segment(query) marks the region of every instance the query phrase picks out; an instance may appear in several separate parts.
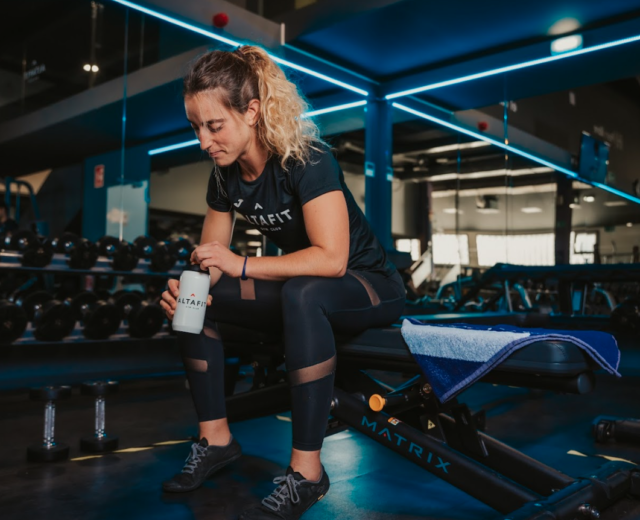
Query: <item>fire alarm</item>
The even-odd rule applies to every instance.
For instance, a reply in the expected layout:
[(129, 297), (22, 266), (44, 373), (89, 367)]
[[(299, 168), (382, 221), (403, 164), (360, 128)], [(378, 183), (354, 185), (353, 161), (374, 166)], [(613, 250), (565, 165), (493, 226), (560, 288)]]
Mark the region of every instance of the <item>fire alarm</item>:
[(218, 28), (223, 28), (228, 24), (229, 20), (229, 16), (225, 13), (221, 12), (222, 13), (218, 13), (213, 16), (213, 25)]
[(477, 123), (477, 126), (478, 130), (483, 132), (488, 130), (489, 126), (489, 124), (488, 123), (484, 121), (481, 121)]

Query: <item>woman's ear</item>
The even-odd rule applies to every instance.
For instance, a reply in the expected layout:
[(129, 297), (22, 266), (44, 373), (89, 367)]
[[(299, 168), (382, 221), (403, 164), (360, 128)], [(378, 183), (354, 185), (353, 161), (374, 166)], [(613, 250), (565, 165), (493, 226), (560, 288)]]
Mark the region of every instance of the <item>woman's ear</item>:
[(245, 122), (250, 126), (255, 126), (258, 122), (260, 118), (260, 101), (257, 99), (252, 99), (249, 103), (248, 108), (244, 115)]

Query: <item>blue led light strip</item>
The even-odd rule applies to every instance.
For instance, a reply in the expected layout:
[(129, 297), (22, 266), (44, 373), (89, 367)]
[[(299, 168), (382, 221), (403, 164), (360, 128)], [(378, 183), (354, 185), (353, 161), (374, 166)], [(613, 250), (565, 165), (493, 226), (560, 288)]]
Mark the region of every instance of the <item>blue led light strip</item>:
[(631, 201), (640, 204), (640, 199), (624, 192), (601, 183), (590, 181), (579, 177), (576, 172), (550, 162), (544, 159), (514, 147), (498, 140), (437, 118), (395, 102), (391, 105), (396, 108), (453, 130), (492, 144), (503, 149), (531, 160), (535, 162), (551, 168), (579, 181), (603, 190)]
[[(363, 106), (367, 104), (366, 100), (335, 106), (308, 112), (302, 116), (306, 118), (338, 111), (356, 107)], [(199, 140), (197, 139), (188, 141), (155, 149), (153, 149), (148, 151), (148, 155), (155, 155), (199, 144)]]
[(148, 155), (155, 155), (171, 151), (178, 149), (195, 145), (200, 144), (198, 139), (188, 141), (184, 142), (159, 148), (150, 150), (148, 151)]
[(424, 86), (386, 95), (386, 99), (393, 99), (457, 84), (503, 73), (564, 59), (594, 52), (626, 44), (640, 41), (640, 35), (631, 37), (603, 44), (564, 53), (508, 66), (466, 76)]
[[(113, 0), (113, 1), (125, 6), (136, 10), (189, 30), (219, 41), (233, 47), (239, 47), (243, 44), (210, 31), (208, 31), (196, 26), (147, 8), (126, 0)], [(273, 55), (269, 53), (269, 56), (277, 63), (313, 76), (364, 96), (368, 96), (369, 92), (302, 66), (296, 64)]]
[(356, 107), (363, 106), (367, 104), (366, 99), (361, 101), (355, 102), (316, 110), (308, 112), (302, 115), (304, 118), (313, 117), (320, 115), (325, 114)]

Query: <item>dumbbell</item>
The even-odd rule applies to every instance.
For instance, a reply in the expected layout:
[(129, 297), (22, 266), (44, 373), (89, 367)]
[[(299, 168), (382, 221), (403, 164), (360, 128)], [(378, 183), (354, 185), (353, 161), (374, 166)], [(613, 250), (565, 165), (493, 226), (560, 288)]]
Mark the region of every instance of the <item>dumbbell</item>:
[(140, 236), (135, 239), (133, 244), (137, 252), (140, 257), (148, 259), (150, 263), (149, 266), (152, 271), (159, 272), (165, 272), (171, 269), (177, 263), (177, 256), (171, 251), (169, 246), (164, 242), (158, 242), (151, 237), (145, 236)]
[(25, 311), (14, 303), (7, 300), (0, 300), (0, 344), (10, 344), (21, 336), (24, 332), (26, 328), (28, 320)]
[(45, 291), (30, 291), (32, 292), (19, 293), (15, 296), (13, 302), (25, 311), (28, 321), (31, 321), (34, 327), (34, 336), (37, 340), (44, 341), (59, 341), (71, 333), (75, 325), (75, 319), (69, 311), (69, 307), (62, 302), (53, 298), (53, 295)]
[(52, 243), (47, 239), (43, 237), (41, 238), (31, 231), (23, 230), (7, 235), (4, 239), (4, 248), (22, 253), (20, 261), (23, 266), (30, 267), (44, 267), (50, 263), (53, 257), (54, 251)]
[(105, 431), (105, 397), (118, 391), (118, 381), (96, 381), (94, 382), (86, 382), (81, 385), (81, 394), (95, 397), (95, 431), (93, 435), (81, 438), (80, 443), (80, 450), (92, 453), (110, 451), (117, 449), (118, 445), (118, 437), (107, 435)]
[(194, 249), (194, 247), (188, 239), (180, 237), (182, 238), (172, 239), (168, 246), (171, 253), (179, 260), (188, 260), (190, 257)]
[(122, 319), (127, 321), (129, 329), (130, 336), (136, 338), (149, 338), (155, 335), (161, 330), (165, 316), (164, 310), (157, 304), (144, 301), (140, 295), (134, 292), (123, 291), (113, 294), (112, 301), (120, 310)]
[(61, 399), (68, 399), (71, 395), (71, 386), (47, 386), (40, 388), (34, 388), (30, 390), (29, 396), (31, 400), (40, 401), (45, 401), (44, 418), (44, 438), (42, 444), (36, 444), (32, 445), (27, 448), (27, 460), (34, 462), (52, 462), (67, 459), (69, 454), (69, 446), (61, 443), (56, 443), (54, 439), (55, 421), (55, 401)]
[(83, 324), (83, 333), (86, 338), (91, 339), (105, 339), (116, 333), (120, 325), (121, 317), (121, 312), (116, 306), (102, 299), (97, 294), (87, 291), (85, 291), (65, 301), (70, 306), (74, 320), (79, 321)]
[(111, 236), (103, 236), (97, 243), (98, 250), (101, 255), (111, 258), (111, 267), (117, 271), (130, 271), (136, 268), (138, 264), (139, 258), (135, 247), (127, 242)]
[(99, 254), (97, 246), (88, 240), (77, 236), (76, 234), (66, 232), (60, 237), (52, 239), (52, 244), (55, 251), (59, 253), (68, 255), (68, 265), (73, 269), (90, 269), (95, 266)]
[(626, 299), (613, 310), (610, 317), (611, 326), (621, 333), (632, 335), (640, 335), (640, 298), (635, 298), (631, 297)]

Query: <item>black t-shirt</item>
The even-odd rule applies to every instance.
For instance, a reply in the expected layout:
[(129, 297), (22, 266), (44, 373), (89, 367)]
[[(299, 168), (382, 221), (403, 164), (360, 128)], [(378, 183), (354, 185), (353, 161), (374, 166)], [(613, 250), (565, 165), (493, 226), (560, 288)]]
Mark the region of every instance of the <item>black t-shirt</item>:
[(267, 163), (263, 172), (255, 181), (247, 182), (241, 178), (239, 165), (235, 163), (227, 167), (220, 168), (222, 178), (219, 187), (213, 171), (209, 180), (206, 203), (215, 211), (228, 212), (233, 208), (286, 253), (294, 252), (311, 246), (305, 227), (302, 206), (309, 201), (328, 192), (340, 190), (344, 193), (349, 214), (350, 242), (348, 269), (377, 272), (390, 277), (395, 271), (395, 267), (388, 260), (384, 251), (346, 185), (343, 173), (337, 161), (327, 148), (320, 152), (314, 151), (305, 165), (295, 164), (286, 172), (282, 169), (279, 157), (272, 157)]

